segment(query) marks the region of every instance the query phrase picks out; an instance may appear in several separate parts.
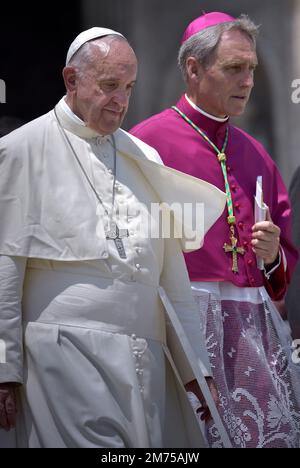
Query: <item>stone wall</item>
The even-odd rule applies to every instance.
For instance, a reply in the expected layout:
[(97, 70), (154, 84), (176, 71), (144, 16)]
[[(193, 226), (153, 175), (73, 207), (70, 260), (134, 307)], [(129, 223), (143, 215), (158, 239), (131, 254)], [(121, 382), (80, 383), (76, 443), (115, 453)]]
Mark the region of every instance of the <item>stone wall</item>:
[(171, 0), (82, 0), (82, 23), (83, 28), (95, 25), (104, 25), (122, 31), (132, 44), (139, 58), (139, 70), (138, 81), (129, 112), (123, 127), (128, 128), (145, 118), (176, 102), (183, 89), (183, 84), (177, 66), (177, 53), (183, 31), (188, 23), (202, 12), (221, 10), (236, 16), (246, 12), (256, 23), (261, 25), (261, 31), (258, 43), (258, 53), (260, 65), (256, 75), (256, 85), (245, 115), (235, 122), (261, 141), (267, 148), (278, 165), (288, 185), (295, 168), (300, 164), (299, 150), (300, 146), (300, 133), (299, 129), (300, 105), (292, 104), (292, 81), (300, 76), (300, 55), (297, 50), (300, 43), (300, 0), (240, 0), (236, 2), (226, 0), (208, 0), (204, 1), (186, 0), (178, 2)]

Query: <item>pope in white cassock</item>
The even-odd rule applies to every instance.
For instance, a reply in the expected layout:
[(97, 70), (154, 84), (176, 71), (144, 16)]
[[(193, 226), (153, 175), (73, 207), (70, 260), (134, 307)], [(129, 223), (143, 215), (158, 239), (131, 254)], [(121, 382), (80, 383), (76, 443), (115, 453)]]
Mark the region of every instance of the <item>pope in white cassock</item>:
[[(199, 426), (186, 397), (186, 390), (191, 390), (201, 398), (204, 419), (208, 417), (195, 377), (204, 375), (213, 390), (207, 354), (200, 330), (181, 249), (185, 247), (186, 238), (142, 235), (143, 224), (159, 223), (152, 215), (152, 205), (163, 203), (203, 202), (205, 210), (204, 233), (224, 211), (225, 195), (213, 186), (163, 166), (156, 151), (119, 128), (126, 113), (132, 88), (136, 79), (137, 65), (134, 52), (121, 34), (103, 28), (93, 28), (79, 35), (71, 45), (63, 73), (67, 94), (52, 111), (0, 139), (0, 446), (37, 447), (200, 447), (205, 445)], [(127, 216), (115, 217), (121, 210)]]

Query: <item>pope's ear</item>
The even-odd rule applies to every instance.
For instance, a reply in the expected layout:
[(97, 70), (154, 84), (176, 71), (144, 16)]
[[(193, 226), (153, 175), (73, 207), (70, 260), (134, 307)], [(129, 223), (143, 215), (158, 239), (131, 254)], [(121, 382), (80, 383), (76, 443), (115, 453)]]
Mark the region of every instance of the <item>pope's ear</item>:
[(65, 85), (67, 91), (70, 92), (74, 91), (76, 89), (77, 79), (76, 71), (74, 67), (70, 66), (66, 66), (63, 70), (63, 77)]
[(186, 69), (187, 75), (190, 80), (201, 80), (203, 72), (203, 67), (195, 57), (192, 56), (188, 57), (188, 58), (186, 62)]

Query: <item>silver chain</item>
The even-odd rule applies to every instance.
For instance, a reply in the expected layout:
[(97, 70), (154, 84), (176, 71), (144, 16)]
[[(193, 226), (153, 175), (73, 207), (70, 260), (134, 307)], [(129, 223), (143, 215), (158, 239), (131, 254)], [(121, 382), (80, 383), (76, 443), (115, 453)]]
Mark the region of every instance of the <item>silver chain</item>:
[(74, 148), (59, 119), (55, 107), (54, 109), (55, 116), (59, 125), (60, 130), (63, 136), (71, 150), (89, 185), (94, 193), (97, 199), (102, 206), (106, 215), (111, 219), (112, 219), (114, 209), (115, 197), (115, 193), (116, 171), (117, 167), (116, 146), (115, 139), (113, 134), (111, 134), (114, 153), (113, 183), (112, 204), (112, 209), (110, 215), (97, 191), (91, 181), (78, 156), (75, 151)]

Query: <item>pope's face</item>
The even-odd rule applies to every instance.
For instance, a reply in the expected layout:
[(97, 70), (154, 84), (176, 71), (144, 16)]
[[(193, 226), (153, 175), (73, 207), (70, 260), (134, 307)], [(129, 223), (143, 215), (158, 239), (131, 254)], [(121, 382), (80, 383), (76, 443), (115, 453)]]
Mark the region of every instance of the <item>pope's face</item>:
[(73, 112), (85, 122), (88, 127), (103, 135), (111, 134), (119, 128), (122, 123), (127, 111), (132, 90), (136, 79), (137, 69), (137, 61), (133, 51), (126, 41), (115, 40), (109, 44), (106, 50), (102, 50), (96, 51), (100, 60), (94, 60), (92, 65), (87, 67), (85, 72), (81, 75), (77, 76), (72, 108)]
[(246, 34), (238, 30), (233, 30), (223, 33), (219, 44), (209, 64), (205, 69), (201, 68), (200, 78), (197, 87), (195, 99), (197, 104), (207, 112), (218, 117), (233, 116), (237, 116), (243, 113), (250, 96), (254, 83), (254, 71), (257, 65), (257, 57), (254, 44)]

